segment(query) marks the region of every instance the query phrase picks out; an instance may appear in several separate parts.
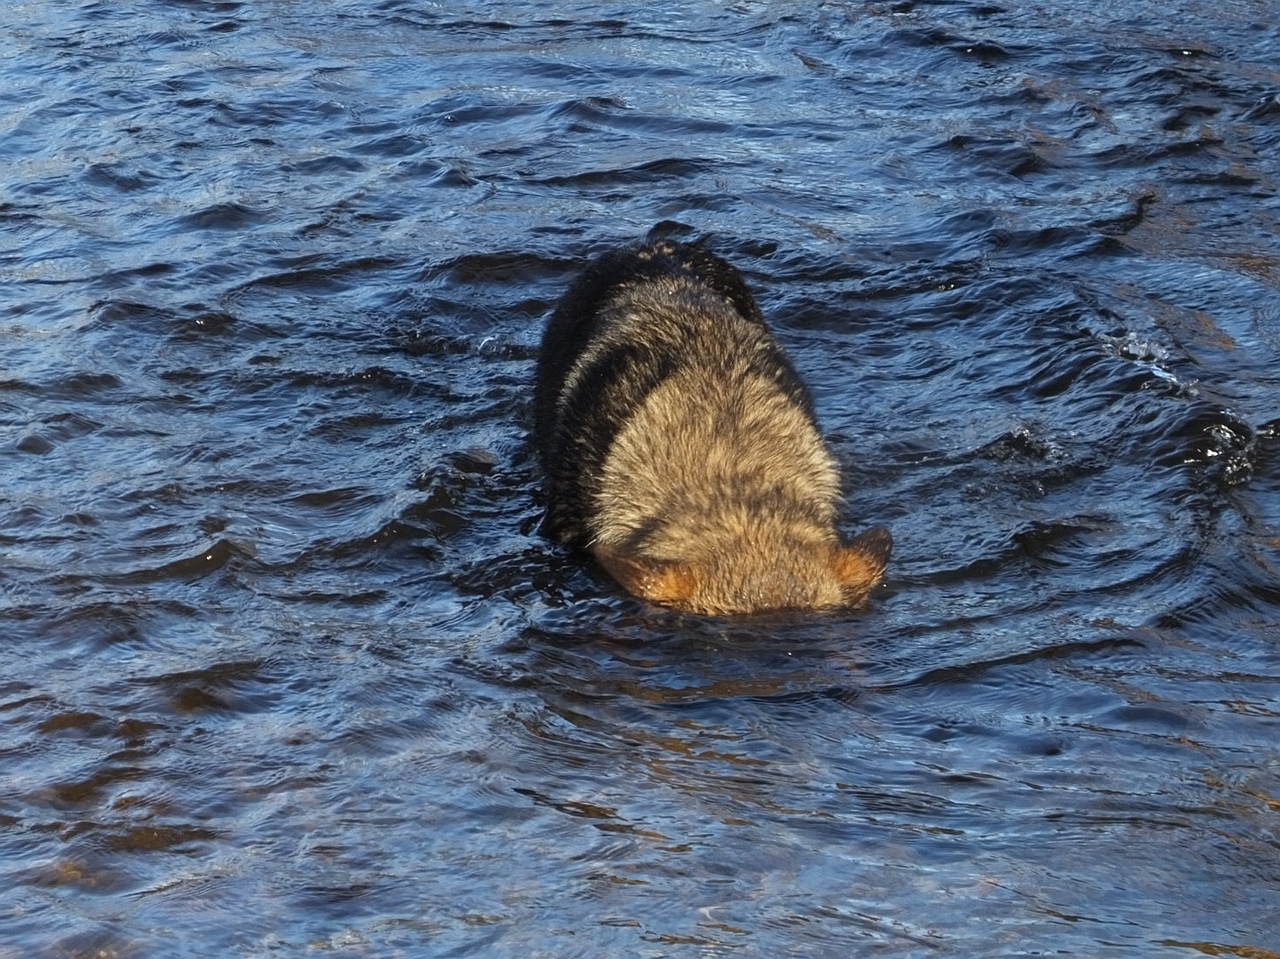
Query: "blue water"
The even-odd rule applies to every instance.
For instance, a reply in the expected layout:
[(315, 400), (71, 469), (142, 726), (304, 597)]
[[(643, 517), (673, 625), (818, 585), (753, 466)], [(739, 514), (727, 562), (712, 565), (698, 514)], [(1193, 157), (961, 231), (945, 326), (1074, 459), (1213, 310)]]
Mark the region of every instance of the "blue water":
[[(1280, 18), (1270, 2), (661, 3), (35, 2), (0, 9), (0, 957), (279, 956), (675, 957), (890, 956), (1280, 957)], [(527, 443), (533, 359), (547, 312), (587, 257), (655, 230), (702, 241), (742, 269), (810, 387), (848, 482), (847, 531), (884, 522), (897, 543), (887, 583), (864, 612), (718, 623), (648, 608), (539, 535), (538, 474)]]

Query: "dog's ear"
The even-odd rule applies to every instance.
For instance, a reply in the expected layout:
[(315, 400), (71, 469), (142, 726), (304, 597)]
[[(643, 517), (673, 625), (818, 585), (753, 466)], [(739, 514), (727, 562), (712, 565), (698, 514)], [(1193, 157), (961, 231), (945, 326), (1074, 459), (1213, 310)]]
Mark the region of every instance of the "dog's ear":
[(836, 576), (843, 586), (852, 606), (865, 602), (871, 591), (881, 580), (892, 550), (892, 536), (886, 528), (878, 526), (866, 531), (848, 543), (833, 550), (831, 563)]
[(684, 606), (698, 588), (698, 579), (694, 568), (685, 563), (649, 560), (631, 557), (598, 545), (592, 548), (592, 553), (603, 568), (631, 594), (656, 604), (679, 607)]

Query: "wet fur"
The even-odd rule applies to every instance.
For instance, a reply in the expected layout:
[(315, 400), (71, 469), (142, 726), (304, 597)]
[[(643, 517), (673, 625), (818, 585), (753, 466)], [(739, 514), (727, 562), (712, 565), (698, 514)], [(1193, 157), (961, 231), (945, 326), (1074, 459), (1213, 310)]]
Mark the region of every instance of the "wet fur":
[(699, 247), (661, 242), (602, 255), (577, 279), (555, 311), (544, 336), (537, 372), (535, 435), (546, 478), (549, 531), (563, 542), (590, 551), (624, 587), (643, 598), (695, 612), (721, 614), (788, 608), (818, 608), (860, 604), (880, 580), (892, 545), (888, 532), (876, 527), (846, 545), (835, 531), (840, 476), (819, 432), (809, 395), (735, 268)]

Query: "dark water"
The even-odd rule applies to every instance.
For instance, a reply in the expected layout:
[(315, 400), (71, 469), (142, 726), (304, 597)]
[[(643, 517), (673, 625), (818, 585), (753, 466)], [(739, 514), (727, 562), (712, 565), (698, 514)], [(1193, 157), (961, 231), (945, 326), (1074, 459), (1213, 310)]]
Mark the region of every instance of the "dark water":
[[(727, 3), (43, 2), (0, 10), (0, 623), (0, 957), (281, 956), (1280, 956), (1280, 16), (1272, 2)], [(583, 258), (652, 229), (701, 238), (744, 270), (811, 385), (849, 482), (848, 531), (884, 521), (898, 542), (888, 584), (863, 614), (712, 623), (647, 609), (538, 536), (537, 474), (526, 447), (533, 351), (547, 310)]]

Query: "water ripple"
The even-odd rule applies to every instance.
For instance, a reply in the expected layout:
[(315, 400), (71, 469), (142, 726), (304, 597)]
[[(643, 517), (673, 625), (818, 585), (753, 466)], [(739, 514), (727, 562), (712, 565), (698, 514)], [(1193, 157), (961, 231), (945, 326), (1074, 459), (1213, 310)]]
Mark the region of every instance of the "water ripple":
[[(0, 613), (9, 637), (0, 684), (3, 956), (178, 954), (737, 955), (1267, 954), (1274, 930), (1279, 463), (1276, 29), (1249, 3), (1183, 3), (1156, 26), (1139, 5), (728, 4), (687, 9), (489, 4), (137, 3), (14, 4), (0, 46), (5, 181), (0, 186), (0, 465)], [(889, 524), (896, 548), (887, 583), (863, 612), (706, 621), (648, 608), (540, 535), (539, 481), (528, 444), (531, 370), (544, 317), (586, 256), (650, 233), (708, 244), (740, 266), (807, 381), (846, 478), (845, 530)]]

